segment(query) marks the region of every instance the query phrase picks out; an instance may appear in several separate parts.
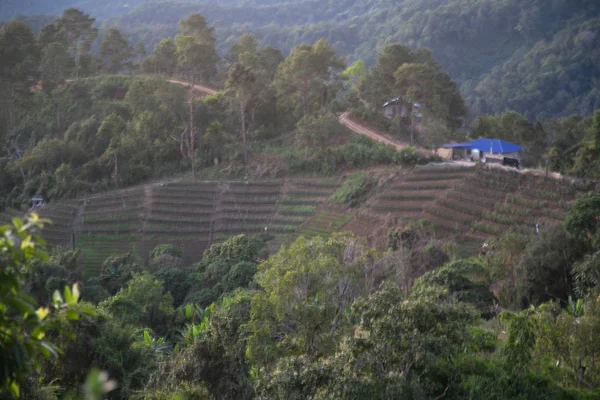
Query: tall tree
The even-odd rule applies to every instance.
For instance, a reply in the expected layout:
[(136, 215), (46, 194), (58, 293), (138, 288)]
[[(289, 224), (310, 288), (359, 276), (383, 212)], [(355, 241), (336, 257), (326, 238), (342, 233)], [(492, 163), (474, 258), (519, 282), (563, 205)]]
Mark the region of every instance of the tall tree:
[(103, 38), (99, 52), (102, 59), (107, 70), (112, 73), (118, 73), (128, 66), (130, 60), (133, 55), (133, 50), (126, 38), (121, 35), (120, 31), (114, 28), (109, 28), (108, 32)]
[(275, 82), (278, 89), (278, 94), (281, 99), (291, 96), (301, 104), (304, 116), (309, 115), (313, 112), (315, 102), (323, 109), (326, 101), (331, 98), (329, 94), (329, 89), (333, 88), (335, 81), (339, 78), (345, 64), (344, 60), (336, 57), (334, 48), (325, 40), (321, 39), (311, 46), (305, 44), (296, 46), (285, 60), (279, 67)]
[(226, 88), (234, 93), (239, 104), (239, 108), (241, 124), (241, 129), (243, 141), (244, 155), (244, 162), (246, 165), (248, 161), (247, 150), (247, 129), (246, 116), (248, 103), (254, 90), (254, 85), (256, 81), (256, 77), (250, 69), (238, 61), (230, 70), (226, 84)]
[(0, 142), (4, 151), (4, 156), (17, 162), (24, 182), (25, 176), (21, 161), (24, 151), (21, 145), (24, 133), (24, 124), (28, 116), (30, 103), (32, 98), (32, 88), (37, 84), (39, 73), (40, 51), (35, 37), (30, 27), (21, 22), (13, 21), (0, 29)]
[(67, 77), (72, 66), (72, 59), (69, 54), (67, 46), (59, 42), (54, 42), (49, 44), (43, 49), (42, 56), (42, 72), (41, 76), (42, 80), (42, 88), (56, 109), (57, 130), (61, 131), (61, 99), (59, 87), (64, 84)]
[(178, 63), (177, 56), (177, 49), (172, 39), (170, 38), (165, 38), (156, 45), (151, 55), (142, 62), (142, 69), (147, 73), (163, 74), (167, 76), (171, 76), (174, 75)]
[(81, 71), (81, 62), (83, 56), (89, 56), (91, 46), (98, 36), (98, 29), (93, 26), (95, 19), (90, 17), (81, 10), (74, 8), (69, 8), (64, 11), (61, 17), (56, 20), (56, 25), (68, 43), (69, 51), (75, 62), (75, 73), (78, 78)]
[(178, 66), (180, 70), (190, 81), (189, 94), (189, 120), (182, 134), (182, 142), (185, 143), (185, 155), (190, 158), (192, 170), (192, 178), (195, 178), (195, 174), (196, 162), (195, 158), (196, 148), (196, 135), (194, 123), (194, 87), (198, 79), (206, 81), (212, 78), (216, 73), (216, 64), (220, 60), (215, 48), (215, 40), (213, 36), (213, 28), (208, 27), (206, 19), (199, 14), (191, 14), (188, 18), (180, 21), (180, 29), (182, 33), (178, 34), (175, 38), (176, 51), (178, 58)]

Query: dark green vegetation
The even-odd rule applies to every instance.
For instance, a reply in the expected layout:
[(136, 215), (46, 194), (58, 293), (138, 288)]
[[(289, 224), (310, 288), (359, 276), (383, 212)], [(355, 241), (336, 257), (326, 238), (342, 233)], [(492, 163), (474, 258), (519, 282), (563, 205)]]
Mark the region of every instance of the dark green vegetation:
[[(16, 293), (27, 303), (14, 302), (12, 293), (1, 291), (0, 304), (18, 309), (48, 302), (54, 289), (68, 282), (80, 282), (71, 290), (65, 288), (66, 318), (54, 314), (45, 318), (46, 308), (28, 316), (31, 325), (18, 327), (30, 342), (11, 344), (23, 352), (21, 364), (5, 364), (0, 390), (20, 390), (25, 398), (60, 399), (68, 389), (72, 398), (92, 366), (106, 371), (118, 384), (105, 386), (108, 398), (190, 399), (313, 398), (446, 398), (492, 399), (590, 399), (599, 396), (600, 374), (597, 364), (600, 311), (597, 262), (600, 228), (591, 215), (598, 215), (600, 197), (590, 193), (575, 201), (562, 224), (545, 227), (538, 236), (507, 233), (492, 242), (487, 254), (463, 260), (453, 255), (451, 242), (441, 242), (419, 227), (390, 232), (387, 251), (379, 252), (351, 234), (337, 234), (328, 239), (301, 237), (267, 259), (262, 239), (241, 235), (209, 248), (193, 266), (183, 262), (177, 247), (161, 245), (152, 250), (148, 264), (138, 265), (129, 254), (108, 258), (99, 277), (84, 280), (74, 252), (56, 248), (49, 259), (39, 250), (40, 242), (33, 240), (28, 248), (2, 247), (3, 260), (22, 265)], [(47, 329), (45, 320), (59, 329), (48, 330), (45, 339), (61, 350), (57, 355), (38, 347), (37, 324)], [(23, 239), (35, 225), (19, 228), (2, 227), (4, 244), (18, 232)], [(1, 313), (0, 326), (4, 331), (19, 321), (14, 312)], [(507, 284), (498, 298), (498, 282)], [(83, 303), (76, 305), (80, 289)]]
[[(431, 48), (435, 57), (458, 83), (469, 105), (478, 113), (500, 113), (512, 108), (530, 118), (545, 118), (576, 113), (589, 116), (599, 104), (598, 89), (594, 80), (599, 74), (595, 60), (599, 41), (598, 20), (600, 8), (595, 0), (558, 0), (549, 2), (544, 0), (483, 0), (477, 1), (455, 0), (408, 0), (398, 1), (382, 0), (367, 2), (352, 0), (325, 2), (316, 0), (298, 1), (207, 1), (201, 0), (153, 2), (135, 0), (126, 4), (110, 0), (97, 5), (87, 1), (74, 0), (56, 2), (24, 1), (8, 1), (3, 4), (1, 18), (7, 20), (15, 14), (33, 14), (48, 13), (59, 15), (67, 6), (79, 6), (124, 32), (133, 43), (142, 42), (150, 50), (166, 36), (175, 36), (177, 21), (193, 12), (200, 12), (217, 25), (216, 34), (221, 54), (244, 33), (252, 31), (261, 43), (280, 48), (286, 52), (301, 43), (313, 43), (322, 37), (327, 39), (339, 53), (353, 61), (361, 59), (371, 66), (376, 62), (377, 52), (390, 42), (400, 42), (414, 49), (421, 46)], [(29, 18), (33, 24), (40, 25), (36, 18)]]

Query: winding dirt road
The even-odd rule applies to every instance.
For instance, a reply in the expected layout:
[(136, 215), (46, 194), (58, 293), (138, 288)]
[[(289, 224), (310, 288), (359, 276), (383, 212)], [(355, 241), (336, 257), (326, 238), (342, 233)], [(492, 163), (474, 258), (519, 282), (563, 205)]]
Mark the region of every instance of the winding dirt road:
[(407, 146), (407, 143), (402, 142), (394, 140), (375, 130), (363, 124), (353, 120), (349, 117), (348, 113), (342, 113), (339, 117), (339, 121), (344, 125), (356, 133), (364, 135), (369, 137), (374, 140), (387, 144), (394, 146), (395, 148), (399, 150)]
[[(208, 87), (208, 86), (197, 84), (195, 84), (193, 88), (195, 92), (196, 91), (201, 92), (209, 95), (213, 95), (217, 93), (217, 90)], [(188, 86), (189, 88), (190, 83), (186, 81), (177, 80), (173, 79), (169, 79), (168, 82), (172, 83), (176, 83), (184, 86)]]
[[(407, 146), (407, 143), (395, 140), (392, 139), (382, 133), (359, 122), (352, 120), (347, 113), (342, 113), (339, 117), (340, 122), (354, 132), (363, 135), (367, 136), (374, 140), (394, 146), (395, 148), (399, 150)], [(194, 86), (194, 90), (200, 92), (211, 95), (217, 93), (217, 90), (216, 90), (204, 85), (196, 84)], [(185, 86), (190, 86), (189, 82), (180, 80), (170, 79), (167, 81)]]

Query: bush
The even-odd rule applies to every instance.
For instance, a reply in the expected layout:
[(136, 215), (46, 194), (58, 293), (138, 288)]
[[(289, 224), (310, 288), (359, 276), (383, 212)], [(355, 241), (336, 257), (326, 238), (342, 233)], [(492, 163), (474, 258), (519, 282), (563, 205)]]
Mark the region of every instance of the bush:
[(152, 260), (164, 254), (167, 254), (172, 256), (181, 258), (183, 255), (182, 249), (176, 246), (169, 244), (161, 244), (157, 246), (150, 252), (149, 257)]
[(191, 286), (192, 282), (189, 278), (189, 273), (187, 270), (180, 268), (164, 268), (153, 274), (158, 280), (162, 281), (165, 292), (170, 292), (173, 298), (173, 306), (178, 307), (182, 304)]
[(305, 116), (298, 122), (297, 127), (296, 136), (298, 141), (303, 144), (314, 146), (327, 142), (329, 140), (334, 139), (347, 133), (346, 128), (340, 124), (336, 116), (332, 114), (324, 114), (326, 115), (310, 116)]
[(356, 205), (359, 198), (371, 190), (374, 184), (373, 180), (363, 172), (362, 172), (349, 176), (330, 198), (330, 202), (338, 204), (344, 204), (348, 203), (352, 206)]
[(250, 262), (242, 262), (233, 266), (227, 275), (227, 281), (229, 285), (229, 290), (231, 291), (237, 288), (242, 287), (246, 287), (252, 280), (257, 271), (257, 264)]

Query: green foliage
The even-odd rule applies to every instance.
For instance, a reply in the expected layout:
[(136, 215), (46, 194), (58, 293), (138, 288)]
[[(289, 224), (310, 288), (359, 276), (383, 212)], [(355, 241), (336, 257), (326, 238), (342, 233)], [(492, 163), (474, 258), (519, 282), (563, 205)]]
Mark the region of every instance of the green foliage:
[(374, 184), (372, 176), (368, 176), (363, 172), (361, 172), (347, 177), (343, 183), (329, 199), (330, 202), (338, 204), (349, 204), (353, 206), (357, 205), (360, 198), (370, 191)]
[(305, 116), (297, 123), (296, 130), (296, 140), (300, 145), (311, 146), (319, 146), (333, 140), (343, 137), (347, 132), (346, 128), (342, 125), (334, 114), (321, 114), (313, 116)]
[(484, 316), (489, 317), (494, 315), (495, 307), (495, 298), (489, 290), (485, 275), (485, 271), (482, 264), (474, 260), (452, 262), (436, 270), (425, 273), (424, 275), (417, 279), (413, 287), (412, 296), (417, 297), (426, 295), (432, 288), (441, 287), (448, 291), (448, 295), (456, 300), (470, 304)]
[(0, 345), (1, 353), (0, 392), (7, 391), (17, 397), (27, 376), (40, 367), (43, 357), (58, 356), (61, 350), (44, 337), (51, 330), (65, 331), (66, 327), (62, 326), (61, 322), (78, 320), (81, 315), (93, 315), (93, 311), (85, 306), (80, 308), (77, 304), (80, 296), (78, 285), (65, 286), (63, 294), (56, 290), (53, 295), (50, 307), (37, 307), (37, 303), (27, 292), (25, 286), (26, 277), (32, 267), (34, 260), (47, 260), (47, 256), (42, 249), (44, 242), (37, 234), (37, 229), (42, 228), (45, 220), (39, 220), (36, 214), (32, 214), (25, 222), (18, 218), (13, 218), (13, 225), (0, 226), (0, 259), (3, 265), (0, 271), (0, 332), (1, 340)]
[[(246, 353), (251, 362), (260, 366), (268, 366), (280, 357), (295, 354), (306, 354), (310, 357), (330, 354), (334, 345), (350, 327), (349, 322), (344, 316), (353, 300), (366, 290), (361, 280), (370, 261), (370, 252), (360, 241), (348, 236), (334, 236), (328, 240), (317, 237), (310, 240), (300, 237), (289, 247), (284, 247), (267, 261), (261, 264), (255, 279), (264, 291), (257, 294), (252, 300), (251, 318), (247, 326), (249, 335)], [(326, 280), (319, 278), (325, 274), (329, 277)]]
[(600, 212), (600, 196), (596, 193), (589, 193), (577, 199), (570, 209), (565, 218), (564, 224), (565, 230), (589, 246), (594, 249), (600, 249), (600, 223), (597, 218)]
[(525, 305), (532, 304), (536, 305), (551, 300), (561, 300), (566, 301), (572, 289), (572, 281), (571, 270), (572, 266), (582, 255), (582, 245), (566, 234), (561, 225), (554, 225), (542, 229), (539, 234), (529, 242), (517, 268), (517, 290), (519, 294), (519, 300)]
[(183, 252), (181, 248), (173, 245), (167, 244), (160, 244), (155, 247), (149, 254), (150, 259), (154, 259), (164, 254), (167, 254), (176, 257), (183, 257)]

